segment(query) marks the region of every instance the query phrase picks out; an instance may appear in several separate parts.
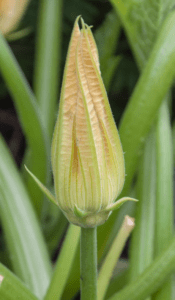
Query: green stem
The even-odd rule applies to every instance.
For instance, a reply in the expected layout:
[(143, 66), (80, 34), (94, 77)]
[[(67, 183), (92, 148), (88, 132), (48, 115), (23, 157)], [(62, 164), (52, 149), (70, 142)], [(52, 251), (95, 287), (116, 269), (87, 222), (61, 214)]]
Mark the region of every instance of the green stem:
[(57, 107), (58, 91), (59, 78), (60, 60), (61, 37), (62, 29), (61, 31), (62, 15), (62, 0), (45, 0), (40, 2), (40, 6), (38, 28), (37, 42), (36, 53), (35, 76), (34, 86), (35, 94), (41, 109), (44, 122), (49, 135), (50, 141), (52, 137), (56, 114), (55, 113)]
[(75, 255), (79, 240), (80, 234), (80, 228), (71, 224), (70, 225), (67, 234), (62, 247), (61, 252), (58, 258), (55, 269), (53, 277), (44, 300), (57, 300), (62, 299), (62, 294), (66, 285), (67, 281), (71, 268)]
[(154, 252), (155, 214), (156, 190), (156, 158), (155, 127), (153, 127), (146, 141), (144, 149), (142, 158), (139, 165), (139, 170), (137, 182), (137, 192), (136, 196), (139, 201), (137, 204), (136, 215), (136, 226), (132, 236), (131, 242), (130, 255), (130, 280), (133, 281), (143, 272), (145, 268), (149, 266), (153, 260)]
[(128, 283), (130, 279), (130, 271), (128, 267), (127, 266), (127, 261), (126, 263), (126, 267), (122, 268), (122, 271), (119, 272), (115, 275), (114, 275), (109, 284), (107, 292), (105, 296), (105, 299), (109, 299), (111, 297), (116, 293), (123, 289)]
[(97, 298), (97, 237), (96, 228), (81, 228), (80, 255), (81, 267), (80, 265), (81, 271), (81, 300), (96, 300)]
[(110, 248), (106, 257), (102, 265), (98, 278), (98, 300), (103, 300), (105, 296), (109, 283), (118, 260), (124, 247), (129, 235), (134, 227), (134, 219), (130, 218), (129, 216), (125, 216), (124, 220), (120, 229), (113, 243)]
[[(167, 99), (163, 103), (160, 108), (158, 116), (158, 120), (156, 128), (156, 149), (157, 171), (157, 182), (156, 205), (155, 234), (154, 237), (155, 246), (154, 253), (155, 256), (159, 255), (171, 241), (173, 233), (173, 162), (172, 139), (172, 133), (170, 119), (170, 115), (169, 111), (168, 102), (170, 99), (167, 94)], [(152, 297), (152, 300), (162, 300), (166, 298), (166, 300), (172, 299), (172, 278), (170, 277)]]

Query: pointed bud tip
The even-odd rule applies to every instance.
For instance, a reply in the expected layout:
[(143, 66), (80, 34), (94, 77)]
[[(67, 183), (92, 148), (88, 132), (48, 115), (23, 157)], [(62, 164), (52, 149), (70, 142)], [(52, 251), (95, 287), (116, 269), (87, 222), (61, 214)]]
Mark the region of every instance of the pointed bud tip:
[(126, 225), (129, 226), (134, 227), (135, 225), (135, 219), (127, 215), (125, 217)]
[(4, 278), (4, 276), (2, 275), (0, 275), (0, 284), (3, 282)]
[[(59, 113), (52, 143), (52, 165), (54, 177), (54, 182), (56, 198), (60, 207), (70, 222), (83, 227), (94, 227), (103, 224), (108, 218), (112, 210), (119, 208), (123, 203), (129, 200), (137, 201), (130, 198), (123, 198), (114, 203), (113, 202), (119, 195), (123, 187), (125, 176), (124, 158), (122, 147), (119, 136), (109, 103), (105, 88), (101, 77), (97, 47), (89, 26), (85, 24), (82, 17), (78, 16), (76, 19), (69, 46), (64, 75), (59, 108)], [(79, 19), (82, 27), (81, 32), (78, 24)]]

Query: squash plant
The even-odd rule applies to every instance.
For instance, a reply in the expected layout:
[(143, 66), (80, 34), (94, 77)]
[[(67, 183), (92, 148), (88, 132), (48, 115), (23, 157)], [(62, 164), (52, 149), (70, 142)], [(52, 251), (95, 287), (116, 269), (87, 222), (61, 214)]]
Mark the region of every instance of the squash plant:
[[(175, 240), (173, 236), (173, 132), (171, 124), (173, 85), (175, 74), (175, 21), (174, 0), (163, 1), (159, 0), (125, 0), (121, 1), (111, 0), (111, 11), (106, 14), (106, 18), (96, 30), (92, 30), (98, 48), (101, 73), (107, 92), (110, 92), (111, 84), (122, 59), (122, 55), (116, 55), (116, 48), (120, 41), (120, 32), (124, 30), (140, 74), (120, 120), (119, 135), (124, 154), (125, 166), (125, 182), (120, 198), (125, 199), (122, 206), (117, 210), (113, 211), (108, 220), (97, 228), (97, 245), (95, 229), (83, 229), (81, 239), (81, 254), (79, 249), (80, 237), (80, 227), (69, 223), (58, 206), (48, 201), (41, 190), (45, 191), (46, 195), (55, 201), (51, 169), (51, 145), (57, 109), (59, 73), (61, 61), (62, 4), (60, 0), (45, 0), (40, 2), (39, 9), (33, 91), (30, 86), (8, 43), (8, 39), (23, 38), (29, 31), (16, 31), (0, 34), (0, 72), (13, 101), (27, 144), (21, 170), (18, 169), (2, 136), (0, 138), (0, 218), (4, 241), (0, 251), (0, 298), (4, 300), (17, 299), (42, 299), (49, 300), (78, 298), (81, 289), (81, 299), (141, 300), (147, 299), (158, 300), (165, 299), (170, 300), (174, 299), (174, 279), (172, 275), (175, 268)], [(126, 267), (119, 272), (114, 272), (126, 241), (132, 230), (133, 230)], [(83, 218), (83, 227), (86, 222), (91, 206), (78, 207), (79, 201), (74, 207), (73, 212), (79, 220)], [(109, 145), (110, 138), (114, 140), (115, 131), (109, 136), (99, 116), (100, 129), (107, 144), (110, 155), (115, 155)], [(86, 123), (91, 152), (94, 160), (96, 152), (93, 147), (88, 114), (88, 107), (86, 107)], [(94, 168), (91, 179), (98, 189), (94, 189), (92, 195), (100, 194), (101, 176), (97, 181), (98, 171)], [(90, 28), (82, 22), (84, 38), (88, 34), (87, 48), (92, 45)], [(54, 167), (54, 177), (59, 178), (56, 195), (64, 185), (59, 179), (64, 175), (59, 173), (59, 168)], [(98, 65), (94, 63), (97, 53), (93, 51), (90, 55), (100, 84)], [(79, 82), (79, 97), (85, 95), (86, 91), (83, 80)], [(59, 254), (54, 265), (52, 261), (53, 254), (60, 244)], [(104, 209), (103, 202), (101, 206), (96, 205), (93, 214), (99, 213), (99, 209)], [(131, 201), (125, 202), (127, 196), (137, 198), (139, 202)], [(61, 156), (60, 147), (53, 147), (53, 152)], [(56, 127), (54, 137), (64, 130)], [(109, 172), (104, 182), (113, 180)], [(80, 141), (73, 136), (74, 144), (81, 145)], [(80, 69), (76, 69), (76, 76), (80, 76)], [(101, 197), (108, 194), (104, 188)], [(75, 165), (68, 172), (77, 170)], [(111, 170), (115, 173), (114, 166), (110, 164)], [(114, 181), (122, 174), (120, 170)], [(68, 219), (76, 223), (71, 215)], [(29, 172), (24, 169), (24, 165), (28, 166)], [(61, 206), (64, 212), (64, 198)], [(110, 157), (115, 166), (115, 159)], [(105, 162), (102, 174), (105, 173)], [(20, 13), (16, 22), (19, 23)], [(85, 21), (87, 16), (82, 15)], [(62, 107), (60, 103), (60, 116)], [(61, 176), (55, 175), (56, 171)], [(49, 218), (49, 222), (43, 223)], [(87, 208), (84, 212), (82, 207)]]

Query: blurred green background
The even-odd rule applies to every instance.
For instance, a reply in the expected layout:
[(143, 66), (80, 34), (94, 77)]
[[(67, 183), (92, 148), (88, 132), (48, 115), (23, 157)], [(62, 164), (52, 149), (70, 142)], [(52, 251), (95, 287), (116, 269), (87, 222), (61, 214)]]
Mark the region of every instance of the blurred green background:
[[(119, 41), (114, 46), (115, 55), (120, 58), (116, 68), (115, 69), (109, 85), (108, 91), (109, 99), (115, 119), (118, 125), (121, 115), (137, 80), (138, 76), (138, 71), (131, 52), (126, 38), (122, 29), (119, 35)], [(63, 70), (69, 41), (74, 21), (78, 15), (82, 15), (85, 21), (89, 25), (93, 25), (93, 33), (96, 33), (104, 21), (110, 11), (112, 11), (112, 6), (108, 1), (68, 0), (63, 2), (62, 29), (61, 65), (60, 75), (62, 79)], [(20, 29), (28, 27), (32, 30), (27, 36), (17, 40), (9, 42), (13, 52), (19, 63), (32, 88), (33, 88), (33, 79), (35, 56), (35, 47), (37, 27), (37, 22), (39, 5), (39, 1), (35, 0), (32, 0), (20, 24), (19, 30)], [(14, 107), (13, 102), (4, 83), (0, 76), (0, 130), (9, 146), (18, 165), (21, 164), (25, 148), (25, 139), (22, 133)], [(103, 45), (103, 35), (111, 33), (101, 32), (100, 37), (97, 41), (99, 50), (108, 45)], [(56, 117), (57, 113), (56, 111), (54, 117)]]

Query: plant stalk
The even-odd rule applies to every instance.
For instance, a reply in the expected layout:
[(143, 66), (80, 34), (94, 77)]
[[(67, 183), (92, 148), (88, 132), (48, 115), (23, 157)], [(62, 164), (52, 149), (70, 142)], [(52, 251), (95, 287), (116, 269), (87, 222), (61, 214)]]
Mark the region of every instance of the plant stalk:
[(97, 232), (96, 228), (81, 228), (80, 252), (80, 259), (81, 265), (80, 263), (81, 273), (81, 300), (96, 300), (97, 298)]
[(98, 277), (98, 300), (103, 300), (105, 297), (106, 292), (108, 288), (110, 280), (112, 276), (115, 267), (123, 249), (128, 238), (135, 225), (134, 223), (134, 219), (128, 216), (125, 216), (124, 220), (118, 233), (110, 248), (106, 257), (101, 267)]

